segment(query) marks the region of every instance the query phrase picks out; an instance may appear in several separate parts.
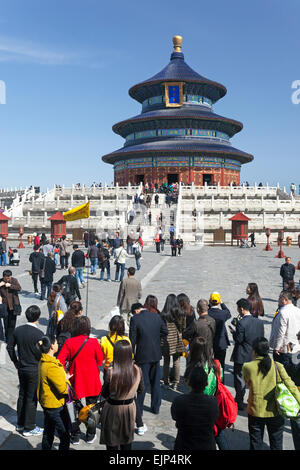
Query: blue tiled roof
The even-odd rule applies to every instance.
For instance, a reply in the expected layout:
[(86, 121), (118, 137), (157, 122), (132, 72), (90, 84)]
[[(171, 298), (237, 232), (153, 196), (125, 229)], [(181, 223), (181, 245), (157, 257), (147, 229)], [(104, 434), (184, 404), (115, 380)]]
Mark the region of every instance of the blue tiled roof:
[(158, 73), (150, 78), (130, 88), (129, 93), (131, 97), (141, 102), (153, 93), (149, 92), (149, 88), (159, 83), (166, 81), (180, 81), (198, 83), (201, 88), (200, 89), (204, 87), (204, 96), (210, 97), (214, 102), (223, 97), (227, 91), (223, 85), (208, 79), (195, 72), (184, 60), (184, 55), (181, 53), (172, 53), (171, 60), (167, 66)]
[(121, 148), (113, 152), (102, 157), (104, 162), (113, 164), (114, 162), (124, 158), (129, 158), (134, 156), (138, 156), (156, 154), (156, 155), (168, 153), (175, 154), (179, 153), (181, 155), (192, 153), (195, 155), (206, 153), (207, 154), (223, 154), (229, 157), (232, 156), (233, 158), (241, 163), (247, 163), (253, 160), (253, 156), (231, 146), (226, 145), (210, 144), (195, 140), (191, 141), (187, 139), (170, 139), (166, 140), (155, 141)]

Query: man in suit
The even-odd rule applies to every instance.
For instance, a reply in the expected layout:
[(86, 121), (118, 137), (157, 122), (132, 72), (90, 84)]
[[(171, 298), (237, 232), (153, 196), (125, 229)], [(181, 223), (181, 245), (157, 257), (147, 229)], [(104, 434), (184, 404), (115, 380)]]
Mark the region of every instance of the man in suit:
[(242, 402), (245, 394), (246, 386), (242, 376), (242, 368), (244, 363), (252, 361), (252, 353), (253, 349), (252, 345), (254, 340), (259, 337), (264, 337), (264, 325), (261, 319), (252, 316), (250, 312), (250, 302), (246, 299), (240, 299), (237, 303), (237, 308), (240, 318), (237, 322), (235, 331), (231, 326), (229, 328), (233, 336), (235, 344), (231, 358), (231, 361), (234, 362), (234, 385), (236, 393), (235, 401), (237, 402), (239, 410), (244, 410), (246, 405)]
[(214, 358), (220, 361), (221, 366), (223, 370), (223, 377), (222, 381), (224, 384), (224, 372), (225, 364), (226, 350), (230, 343), (227, 332), (225, 324), (226, 321), (231, 318), (231, 314), (229, 310), (224, 303), (221, 302), (221, 295), (217, 292), (213, 292), (210, 296), (208, 315), (214, 319), (216, 324), (216, 329), (213, 341)]
[(131, 315), (131, 308), (132, 304), (137, 303), (141, 299), (142, 293), (142, 289), (141, 282), (135, 279), (134, 277), (136, 270), (134, 267), (128, 267), (128, 275), (127, 279), (123, 279), (120, 285), (117, 301), (117, 306), (119, 306), (121, 314), (129, 326)]
[(137, 398), (138, 404), (141, 414), (143, 413), (143, 404), (147, 388), (151, 388), (151, 409), (154, 414), (158, 414), (161, 404), (160, 373), (160, 361), (162, 357), (161, 346), (161, 337), (168, 335), (168, 330), (164, 322), (158, 314), (142, 309), (139, 313), (132, 316), (130, 323), (129, 336), (135, 356), (135, 361), (142, 371), (145, 387), (145, 391), (138, 394)]

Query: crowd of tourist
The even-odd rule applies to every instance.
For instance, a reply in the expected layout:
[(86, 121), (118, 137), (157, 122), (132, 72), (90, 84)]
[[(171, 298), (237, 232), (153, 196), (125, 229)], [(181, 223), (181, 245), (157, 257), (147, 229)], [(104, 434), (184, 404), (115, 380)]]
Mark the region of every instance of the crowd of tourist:
[[(130, 450), (136, 433), (141, 436), (148, 430), (143, 415), (146, 391), (150, 391), (150, 409), (153, 414), (160, 414), (163, 391), (169, 389), (176, 393), (170, 408), (170, 418), (175, 421), (177, 430), (174, 450), (183, 451), (214, 449), (228, 450), (232, 446), (223, 429), (234, 424), (236, 416), (225, 427), (220, 424), (222, 409), (218, 394), (221, 386), (227, 390), (228, 405), (232, 405), (230, 392), (226, 389), (228, 360), (226, 352), (232, 340), (234, 345), (230, 360), (233, 365), (236, 413), (241, 412), (247, 407), (250, 450), (262, 449), (264, 428), (267, 428), (271, 450), (280, 450), (283, 446), (284, 419), (276, 403), (276, 386), (283, 383), (300, 408), (300, 370), (299, 366), (300, 312), (296, 305), (300, 294), (285, 281), (284, 289), (280, 294), (269, 340), (265, 337), (263, 318), (266, 312), (256, 283), (249, 283), (245, 288), (245, 297), (236, 302), (237, 314), (230, 312), (218, 292), (211, 292), (207, 299), (201, 298), (194, 307), (185, 293), (167, 295), (160, 309), (156, 295), (150, 295), (143, 301), (141, 282), (135, 279), (135, 268), (129, 267), (127, 277), (120, 284), (117, 301), (119, 312), (108, 321), (108, 334), (98, 338), (91, 334), (92, 328), (90, 320), (84, 313), (79, 290), (80, 276), (76, 278), (76, 267), (52, 286), (47, 301), (49, 316), (46, 335), (37, 327), (42, 312), (36, 304), (28, 307), (25, 312), (27, 323), (15, 328), (17, 315), (20, 311), (19, 293), (22, 287), (7, 269), (0, 281), (0, 317), (4, 317), (4, 337), (7, 343), (7, 351), (18, 372), (20, 386), (17, 407), (17, 431), (26, 437), (42, 435), (42, 449), (51, 450), (56, 433), (60, 441), (59, 449), (65, 450), (80, 443), (80, 424), (86, 423), (86, 443), (91, 444), (96, 440), (97, 421), (87, 421), (89, 413), (100, 418), (100, 442), (109, 450)], [(290, 418), (291, 430), (295, 449), (300, 450), (300, 415)], [(44, 412), (44, 429), (36, 426), (36, 411), (38, 401)], [(45, 260), (52, 260), (51, 251), (42, 257), (39, 250), (34, 250), (34, 255), (43, 261), (37, 266), (46, 265)], [(74, 290), (66, 290), (66, 280), (69, 276), (73, 281)], [(247, 386), (249, 390), (248, 405), (244, 401)], [(186, 368), (182, 377), (180, 373), (181, 364)], [(85, 408), (90, 411), (82, 418)], [(121, 241), (117, 253), (123, 249)]]
[[(75, 244), (71, 255), (71, 243), (64, 237), (56, 244), (51, 244), (47, 238), (36, 234), (34, 248), (29, 258), (34, 289), (47, 304), (49, 314), (46, 335), (37, 327), (42, 312), (38, 306), (32, 305), (25, 312), (27, 323), (16, 328), (17, 317), (22, 311), (19, 295), (21, 286), (10, 270), (5, 268), (0, 284), (0, 339), (7, 342), (7, 351), (18, 372), (19, 386), (16, 430), (26, 437), (42, 435), (42, 450), (52, 449), (55, 432), (60, 440), (59, 449), (65, 450), (80, 443), (80, 424), (86, 424), (86, 442), (91, 445), (96, 439), (97, 415), (100, 420), (100, 444), (104, 444), (108, 450), (130, 450), (135, 434), (142, 435), (148, 430), (143, 415), (146, 391), (150, 391), (150, 408), (152, 413), (159, 414), (164, 390), (171, 390), (177, 394), (171, 405), (170, 418), (176, 422), (177, 434), (173, 450), (184, 451), (214, 449), (228, 450), (232, 447), (224, 429), (233, 425), (236, 417), (222, 426), (222, 409), (219, 395), (221, 386), (225, 388), (233, 416), (235, 411), (230, 400), (231, 393), (226, 389), (228, 360), (233, 364), (234, 401), (237, 413), (247, 409), (250, 450), (262, 449), (264, 428), (267, 428), (271, 450), (280, 450), (283, 446), (284, 419), (276, 403), (277, 384), (283, 384), (300, 407), (300, 311), (297, 307), (300, 292), (294, 281), (295, 268), (288, 257), (280, 270), (283, 283), (272, 325), (270, 339), (265, 338), (264, 321), (265, 309), (257, 284), (252, 282), (245, 286), (245, 297), (236, 302), (237, 315), (228, 309), (219, 292), (211, 292), (207, 299), (201, 297), (194, 307), (185, 293), (167, 295), (160, 309), (156, 295), (148, 295), (143, 302), (142, 283), (135, 278), (136, 267), (125, 268), (126, 260), (136, 257), (136, 249), (142, 254), (143, 244), (141, 239), (127, 238), (127, 249), (118, 232), (113, 240), (99, 240), (95, 237), (87, 237), (86, 253)], [(82, 307), (80, 289), (86, 286), (82, 275), (89, 257), (92, 276), (100, 266), (100, 280), (104, 279), (105, 270), (110, 282), (110, 259), (116, 264), (115, 278), (120, 284), (116, 301), (118, 312), (109, 321), (107, 335), (97, 338), (91, 334), (92, 326)], [(295, 449), (300, 450), (300, 414), (290, 417), (291, 432)], [(52, 282), (57, 266), (54, 260), (54, 248), (58, 246), (61, 270), (69, 269), (56, 283)], [(44, 410), (44, 429), (36, 425), (36, 411), (38, 401)], [(88, 409), (84, 419), (80, 416), (83, 398)], [(234, 345), (231, 357), (226, 359), (226, 352), (232, 341)], [(247, 387), (249, 391), (248, 405), (244, 402)], [(92, 422), (87, 419), (90, 413), (95, 418)], [(180, 373), (182, 363), (185, 367), (184, 375)]]

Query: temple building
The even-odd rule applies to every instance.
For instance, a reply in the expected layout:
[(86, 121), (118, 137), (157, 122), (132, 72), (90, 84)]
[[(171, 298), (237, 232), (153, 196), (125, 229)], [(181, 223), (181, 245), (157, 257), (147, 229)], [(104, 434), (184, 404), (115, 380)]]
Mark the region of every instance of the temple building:
[(243, 126), (240, 122), (213, 113), (213, 105), (227, 93), (225, 86), (200, 75), (186, 64), (181, 48), (182, 36), (173, 36), (174, 49), (169, 64), (154, 76), (130, 88), (129, 95), (143, 105), (141, 114), (120, 122), (113, 126), (113, 131), (124, 138), (125, 142), (122, 148), (102, 157), (103, 161), (114, 165), (114, 182), (120, 185), (147, 183), (166, 183), (180, 182), (202, 186), (206, 183), (210, 185), (219, 183), (222, 187), (234, 183), (239, 186), (241, 165), (253, 161), (253, 156), (233, 147), (230, 141), (231, 137), (242, 130)]

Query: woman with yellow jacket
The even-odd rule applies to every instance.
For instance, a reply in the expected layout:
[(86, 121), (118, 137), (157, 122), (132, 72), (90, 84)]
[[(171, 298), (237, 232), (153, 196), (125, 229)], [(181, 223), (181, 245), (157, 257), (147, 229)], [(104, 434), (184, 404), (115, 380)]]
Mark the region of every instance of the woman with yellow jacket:
[(107, 336), (101, 337), (100, 342), (100, 346), (102, 350), (103, 356), (105, 362), (104, 371), (104, 377), (106, 373), (109, 366), (113, 361), (114, 346), (117, 341), (122, 340), (127, 340), (131, 344), (128, 336), (125, 336), (125, 323), (123, 317), (120, 315), (116, 315), (111, 318), (109, 325), (109, 332)]
[[(248, 425), (250, 441), (250, 450), (261, 450), (263, 446), (263, 438), (265, 425), (267, 428), (270, 444), (270, 450), (282, 450), (283, 440), (283, 433), (284, 419), (278, 411), (275, 392), (276, 390), (276, 376), (275, 363), (271, 359), (269, 355), (269, 344), (266, 338), (261, 337), (256, 339), (253, 343), (253, 360), (244, 364), (242, 370), (243, 377), (249, 388), (248, 407)], [(276, 362), (279, 374), (277, 374), (277, 382), (283, 382), (300, 405), (300, 393), (297, 387), (287, 373), (283, 365)]]
[(70, 445), (69, 422), (68, 414), (65, 406), (65, 399), (68, 394), (69, 376), (65, 371), (61, 363), (55, 356), (57, 352), (58, 348), (57, 340), (44, 335), (38, 343), (38, 347), (42, 354), (38, 367), (38, 384), (37, 395), (39, 402), (43, 409), (44, 413), (44, 429), (42, 441), (42, 450), (51, 450), (54, 438), (55, 431), (60, 439), (59, 450), (68, 450)]

